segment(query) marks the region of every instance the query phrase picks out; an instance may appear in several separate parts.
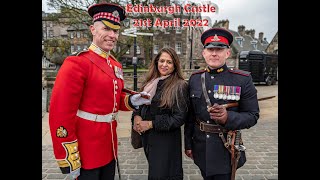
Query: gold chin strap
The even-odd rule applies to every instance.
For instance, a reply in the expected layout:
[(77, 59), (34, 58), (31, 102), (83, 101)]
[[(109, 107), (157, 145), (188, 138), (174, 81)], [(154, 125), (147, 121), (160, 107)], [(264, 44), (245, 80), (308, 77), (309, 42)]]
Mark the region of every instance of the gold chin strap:
[(111, 23), (110, 22), (105, 20), (101, 20), (102, 23), (107, 26), (111, 28), (116, 30), (120, 29), (120, 25), (115, 25)]

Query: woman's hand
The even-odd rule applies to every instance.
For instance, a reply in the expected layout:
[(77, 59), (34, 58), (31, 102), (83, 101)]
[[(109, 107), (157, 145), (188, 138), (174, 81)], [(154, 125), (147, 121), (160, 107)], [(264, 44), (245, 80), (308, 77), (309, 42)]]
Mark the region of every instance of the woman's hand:
[[(152, 128), (152, 121), (140, 121), (139, 126), (138, 124), (140, 131), (140, 132), (144, 133), (146, 131)], [(150, 124), (151, 122), (151, 126)]]
[(141, 133), (141, 129), (139, 125), (141, 124), (139, 123), (143, 121), (142, 120), (141, 116), (137, 115), (136, 116), (135, 114), (134, 119), (133, 129), (139, 133), (140, 135)]

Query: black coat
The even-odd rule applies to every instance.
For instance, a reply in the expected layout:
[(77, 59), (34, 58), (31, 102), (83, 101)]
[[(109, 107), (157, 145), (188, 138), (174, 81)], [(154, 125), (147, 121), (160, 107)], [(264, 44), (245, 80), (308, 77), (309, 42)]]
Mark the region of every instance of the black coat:
[[(249, 128), (255, 125), (259, 117), (259, 107), (257, 97), (257, 91), (252, 81), (252, 78), (249, 72), (238, 70), (231, 70), (225, 65), (219, 70), (212, 71), (204, 70), (194, 73), (189, 80), (190, 109), (187, 121), (185, 125), (185, 149), (188, 150), (192, 149), (195, 164), (209, 176), (220, 174), (226, 174), (231, 173), (230, 156), (229, 151), (225, 148), (221, 139), (217, 133), (208, 133), (201, 131), (195, 123), (195, 118), (197, 117), (206, 123), (215, 124), (215, 121), (211, 120), (207, 109), (207, 105), (203, 94), (201, 82), (201, 74), (205, 73), (205, 82), (208, 95), (212, 105), (215, 103), (222, 104), (234, 102), (237, 100), (230, 100), (215, 98), (213, 97), (214, 92), (215, 85), (220, 85), (220, 87), (227, 86), (232, 88), (241, 87), (240, 98), (237, 102), (239, 103), (239, 107), (232, 107), (227, 109), (228, 117), (226, 124), (222, 126), (228, 130), (232, 130)], [(245, 155), (243, 152), (239, 163), (241, 167), (245, 162)]]
[(188, 97), (187, 85), (184, 86), (183, 93), (179, 94), (179, 101), (181, 106), (179, 110), (176, 103), (172, 109), (158, 107), (160, 103), (160, 98), (162, 90), (162, 85), (165, 80), (160, 80), (158, 83), (156, 92), (151, 102), (151, 105), (144, 105), (140, 107), (138, 111), (133, 114), (137, 114), (141, 116), (143, 120), (152, 120), (153, 128), (145, 132), (142, 136), (142, 141), (146, 157), (148, 161), (149, 167), (149, 171), (148, 180), (183, 180), (182, 155), (182, 147), (181, 126), (184, 124), (187, 113), (188, 105), (189, 104)]

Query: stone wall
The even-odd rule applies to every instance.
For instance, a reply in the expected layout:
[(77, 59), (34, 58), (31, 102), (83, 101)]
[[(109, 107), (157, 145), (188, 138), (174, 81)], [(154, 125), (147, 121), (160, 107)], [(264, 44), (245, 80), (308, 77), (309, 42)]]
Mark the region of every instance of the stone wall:
[[(125, 88), (132, 90), (134, 90), (134, 79), (133, 72), (124, 72), (124, 84)], [(140, 88), (141, 87), (146, 75), (146, 72), (137, 72), (137, 88), (138, 92)]]

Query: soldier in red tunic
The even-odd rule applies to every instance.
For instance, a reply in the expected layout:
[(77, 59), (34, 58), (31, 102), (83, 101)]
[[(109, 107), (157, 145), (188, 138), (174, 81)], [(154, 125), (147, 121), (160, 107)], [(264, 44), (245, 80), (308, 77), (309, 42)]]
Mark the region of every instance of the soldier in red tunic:
[(49, 114), (49, 123), (53, 145), (54, 155), (63, 174), (70, 174), (74, 178), (81, 180), (109, 180), (114, 179), (118, 144), (116, 131), (118, 110), (127, 111), (133, 110), (140, 105), (148, 103), (151, 101), (140, 96), (144, 93), (132, 95), (127, 95), (122, 91), (124, 84), (122, 69), (121, 65), (110, 53), (118, 39), (120, 26), (120, 21), (124, 20), (126, 16), (123, 8), (117, 5), (108, 3), (99, 3), (88, 8), (88, 13), (93, 19), (93, 25), (89, 26), (94, 39), (88, 50), (80, 52), (74, 55), (66, 58), (57, 75), (55, 83), (52, 92)]

